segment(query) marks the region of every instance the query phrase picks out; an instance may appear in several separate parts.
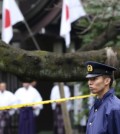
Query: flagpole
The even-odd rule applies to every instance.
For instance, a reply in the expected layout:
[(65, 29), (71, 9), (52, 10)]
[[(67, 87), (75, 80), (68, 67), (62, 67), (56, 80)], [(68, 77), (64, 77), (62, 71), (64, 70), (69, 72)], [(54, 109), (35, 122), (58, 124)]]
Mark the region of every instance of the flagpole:
[(31, 30), (25, 19), (23, 20), (25, 21), (23, 21), (31, 37), (37, 49), (40, 50), (40, 47), (37, 42), (33, 35), (32, 31)]

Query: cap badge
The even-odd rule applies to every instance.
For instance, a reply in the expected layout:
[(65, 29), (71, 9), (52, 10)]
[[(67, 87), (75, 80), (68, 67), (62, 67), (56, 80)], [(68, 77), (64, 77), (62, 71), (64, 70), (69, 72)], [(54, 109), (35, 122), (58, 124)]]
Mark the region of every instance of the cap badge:
[(93, 70), (93, 69), (92, 65), (87, 65), (87, 70), (88, 72), (92, 72)]

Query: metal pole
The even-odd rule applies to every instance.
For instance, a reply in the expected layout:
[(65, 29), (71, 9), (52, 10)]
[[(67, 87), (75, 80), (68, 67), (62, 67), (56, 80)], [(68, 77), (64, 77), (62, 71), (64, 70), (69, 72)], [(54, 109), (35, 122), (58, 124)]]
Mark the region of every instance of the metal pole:
[(40, 50), (40, 48), (36, 40), (33, 35), (33, 34), (30, 28), (25, 19), (24, 18), (24, 22), (27, 29), (30, 35), (30, 36), (32, 39), (37, 49)]

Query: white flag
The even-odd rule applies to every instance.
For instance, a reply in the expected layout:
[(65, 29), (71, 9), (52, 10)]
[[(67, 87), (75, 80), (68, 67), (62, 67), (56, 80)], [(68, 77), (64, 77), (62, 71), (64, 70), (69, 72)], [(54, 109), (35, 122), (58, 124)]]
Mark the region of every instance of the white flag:
[(66, 46), (69, 47), (70, 41), (70, 33), (71, 29), (70, 16), (69, 1), (70, 0), (63, 0), (62, 10), (61, 21), (60, 32), (60, 36), (64, 37), (65, 39)]
[(79, 18), (86, 15), (86, 12), (85, 12), (81, 2), (79, 1), (81, 0), (63, 0), (62, 11), (61, 19), (60, 32), (60, 36), (64, 37), (66, 45), (66, 47), (69, 47), (70, 43), (70, 35), (71, 27), (71, 23), (75, 21)]
[(24, 21), (24, 18), (15, 1), (16, 0), (3, 0), (2, 16), (2, 40), (6, 42), (7, 43), (9, 43), (13, 36), (13, 30), (12, 26), (18, 22), (20, 21)]
[(79, 18), (86, 15), (86, 13), (80, 0), (69, 0), (70, 16), (70, 21), (71, 23), (75, 21)]

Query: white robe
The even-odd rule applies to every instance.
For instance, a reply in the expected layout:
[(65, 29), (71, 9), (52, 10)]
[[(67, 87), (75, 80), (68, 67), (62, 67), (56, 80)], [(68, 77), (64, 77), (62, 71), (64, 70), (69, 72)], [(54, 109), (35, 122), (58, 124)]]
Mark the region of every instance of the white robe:
[[(42, 100), (42, 98), (38, 91), (33, 87), (31, 86), (29, 86), (28, 89), (27, 89), (23, 87), (19, 88), (15, 93), (15, 95), (17, 99), (17, 103), (20, 104), (32, 103), (37, 102), (41, 102)], [(34, 111), (33, 109), (33, 111), (36, 116), (38, 116), (40, 112), (41, 109), (43, 109), (43, 105), (39, 104), (41, 105), (37, 105), (33, 106)]]
[[(8, 106), (17, 104), (17, 102), (16, 98), (13, 93), (7, 90), (6, 90), (2, 92), (0, 90), (0, 107), (4, 106)], [(15, 113), (15, 109), (11, 109), (10, 111), (9, 109), (9, 114), (12, 115)]]
[[(50, 98), (52, 100), (56, 100), (61, 98), (60, 95), (59, 87), (60, 86), (56, 85), (52, 88)], [(65, 85), (64, 86), (64, 90), (65, 98), (69, 98), (71, 96), (69, 87)], [(69, 101), (67, 101), (66, 105), (67, 103), (67, 110), (70, 111), (71, 109), (71, 102)], [(52, 103), (52, 109), (55, 110), (56, 104), (57, 103)]]

